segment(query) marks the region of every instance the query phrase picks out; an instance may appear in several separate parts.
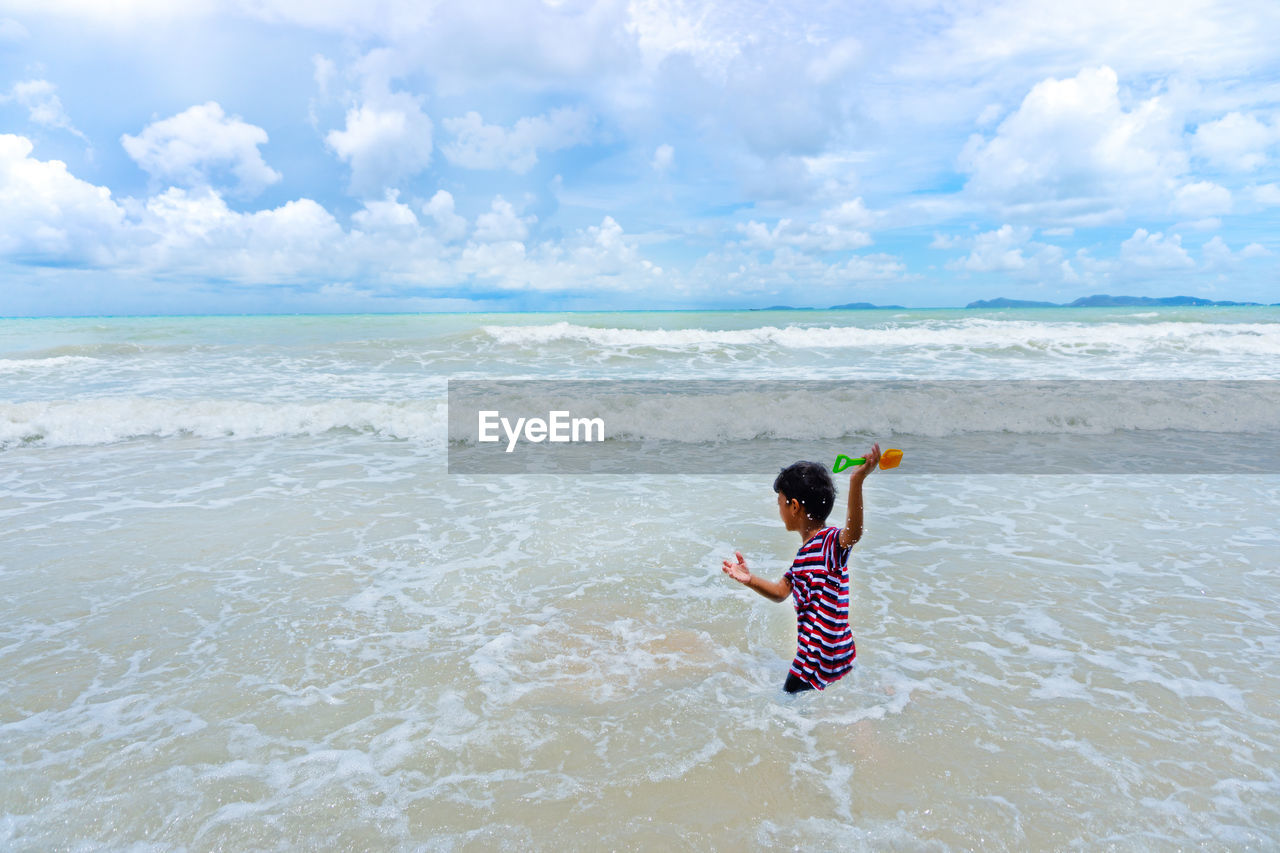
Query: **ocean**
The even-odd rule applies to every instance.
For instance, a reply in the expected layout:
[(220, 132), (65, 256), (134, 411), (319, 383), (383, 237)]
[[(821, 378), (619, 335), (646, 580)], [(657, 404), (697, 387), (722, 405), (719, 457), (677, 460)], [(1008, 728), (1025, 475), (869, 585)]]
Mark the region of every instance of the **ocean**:
[[(1280, 848), (1280, 536), (1280, 473), (1274, 463), (1280, 411), (1267, 395), (1280, 373), (1280, 308), (1208, 307), (105, 318), (0, 320), (0, 841), (5, 850), (537, 850), (968, 849), (1266, 850)], [(724, 577), (720, 561), (738, 549), (757, 573), (779, 578), (801, 542), (779, 522), (770, 474), (735, 462), (741, 441), (777, 463), (862, 451), (881, 436), (850, 394), (819, 419), (777, 400), (777, 385), (795, 382), (891, 383), (1098, 383), (1092, 407), (1027, 421), (980, 397), (967, 416), (985, 418), (987, 446), (1059, 432), (1158, 448), (1163, 464), (1136, 469), (1095, 450), (1062, 467), (1001, 469), (960, 453), (912, 471), (912, 443), (899, 469), (873, 473), (866, 483), (866, 533), (850, 560), (851, 620), (859, 651), (854, 672), (825, 691), (789, 696), (780, 692), (795, 646), (795, 614)], [(471, 470), (449, 426), (450, 382), (502, 380), (721, 380), (743, 390), (727, 414), (668, 417), (660, 435), (628, 416), (626, 438), (581, 447), (581, 458), (622, 460), (611, 469)], [(1117, 390), (1175, 381), (1246, 389), (1247, 395), (1108, 419)], [(901, 435), (965, 441), (950, 404), (931, 411), (890, 393), (886, 411)], [(672, 464), (625, 470), (627, 441)], [(781, 420), (808, 424), (802, 435), (773, 428)]]

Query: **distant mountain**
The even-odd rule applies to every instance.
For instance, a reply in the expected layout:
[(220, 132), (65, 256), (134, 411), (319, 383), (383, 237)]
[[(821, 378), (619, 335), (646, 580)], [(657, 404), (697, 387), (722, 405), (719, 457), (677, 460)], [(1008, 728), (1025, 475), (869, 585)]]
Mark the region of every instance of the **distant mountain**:
[[(884, 309), (907, 310), (901, 305), (886, 305), (882, 306), (864, 302), (858, 302), (831, 306), (828, 310), (861, 310)], [(775, 305), (764, 308), (754, 308), (748, 310), (759, 311), (796, 311), (819, 310), (811, 307), (801, 307), (785, 305)]]
[(1262, 304), (1253, 302), (1217, 301), (1197, 297), (1183, 296), (1161, 297), (1127, 296), (1114, 296), (1102, 294), (1079, 298), (1069, 303), (1058, 303), (1009, 299), (1004, 297), (988, 300), (979, 300), (969, 303), (965, 308), (1021, 308), (1044, 307), (1126, 307), (1145, 306), (1149, 307), (1172, 306), (1256, 306)]
[(1119, 307), (1142, 306), (1235, 306), (1258, 305), (1261, 303), (1207, 300), (1203, 298), (1186, 296), (1158, 297), (1114, 296), (1101, 294), (1077, 299), (1070, 303), (1068, 307)]
[(1061, 307), (1058, 303), (1010, 299), (1001, 297), (989, 300), (979, 300), (969, 303), (965, 308), (1028, 308), (1051, 307)]
[[(1004, 297), (970, 302), (964, 308), (974, 309), (1084, 307), (1124, 307), (1215, 306), (1219, 307), (1242, 306), (1259, 306), (1264, 304), (1255, 302), (1216, 301), (1198, 297), (1184, 296), (1154, 297), (1098, 294), (1079, 298), (1069, 303), (1013, 299)], [(881, 305), (865, 302), (856, 302), (830, 306), (827, 310), (909, 310), (900, 305)], [(821, 310), (812, 307), (783, 305), (774, 305), (764, 308), (752, 308), (751, 311), (804, 311)], [(1279, 302), (1272, 307), (1280, 307)]]

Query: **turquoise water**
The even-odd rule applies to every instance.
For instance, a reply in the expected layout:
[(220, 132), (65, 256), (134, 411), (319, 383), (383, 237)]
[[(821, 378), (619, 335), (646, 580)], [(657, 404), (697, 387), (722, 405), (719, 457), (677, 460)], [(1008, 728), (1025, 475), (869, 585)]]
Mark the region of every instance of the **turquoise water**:
[(1199, 308), (161, 318), (0, 320), (0, 846), (21, 850), (141, 847), (168, 849), (754, 849), (827, 845), (844, 849), (1271, 848), (1280, 843), (1280, 723), (1278, 476), (1219, 476), (1204, 464), (1177, 475), (929, 476), (903, 469), (873, 475), (867, 486), (867, 533), (851, 564), (856, 672), (826, 692), (788, 699), (779, 692), (794, 646), (794, 616), (722, 577), (719, 560), (739, 549), (759, 572), (779, 576), (800, 542), (781, 527), (768, 480), (698, 475), (463, 476), (446, 472), (446, 383), (450, 378), (1015, 379), (1275, 379), (1280, 371), (1280, 308)]

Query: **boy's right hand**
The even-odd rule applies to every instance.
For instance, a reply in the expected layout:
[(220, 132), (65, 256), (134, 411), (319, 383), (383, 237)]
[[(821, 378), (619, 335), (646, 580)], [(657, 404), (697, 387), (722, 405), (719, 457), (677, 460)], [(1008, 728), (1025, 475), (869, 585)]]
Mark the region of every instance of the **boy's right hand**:
[(878, 442), (873, 444), (872, 448), (868, 451), (864, 457), (865, 461), (852, 472), (851, 476), (851, 480), (864, 480), (871, 473), (877, 469), (882, 454)]
[(735, 551), (736, 563), (724, 558), (722, 562), (722, 571), (738, 582), (745, 584), (750, 581), (752, 576), (748, 568), (745, 563), (743, 556), (740, 552)]

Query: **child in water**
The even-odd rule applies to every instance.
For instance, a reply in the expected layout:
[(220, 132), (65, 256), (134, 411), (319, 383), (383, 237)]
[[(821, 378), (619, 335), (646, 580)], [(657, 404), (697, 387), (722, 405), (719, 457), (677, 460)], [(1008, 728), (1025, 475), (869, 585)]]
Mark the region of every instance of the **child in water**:
[(723, 560), (724, 573), (776, 603), (793, 596), (797, 618), (797, 651), (783, 688), (788, 693), (825, 688), (852, 670), (856, 649), (848, 618), (848, 581), (847, 562), (851, 548), (863, 534), (862, 483), (877, 466), (882, 452), (876, 443), (850, 477), (845, 527), (824, 526), (835, 499), (835, 486), (825, 466), (812, 462), (797, 462), (780, 471), (774, 482), (780, 516), (787, 530), (796, 531), (803, 542), (791, 567), (779, 581), (770, 581), (751, 573), (740, 552), (735, 552), (736, 562)]

